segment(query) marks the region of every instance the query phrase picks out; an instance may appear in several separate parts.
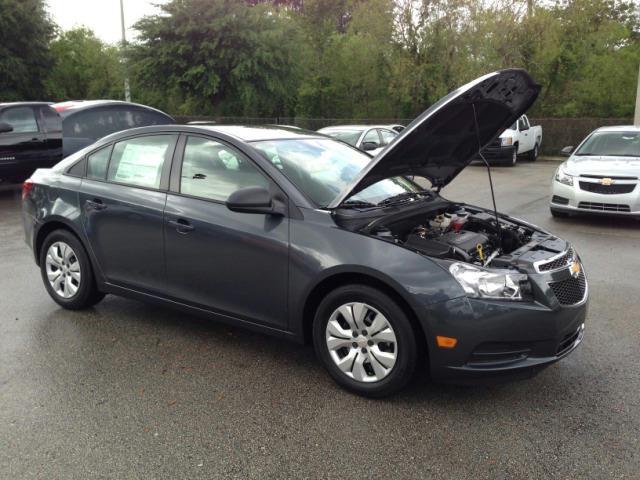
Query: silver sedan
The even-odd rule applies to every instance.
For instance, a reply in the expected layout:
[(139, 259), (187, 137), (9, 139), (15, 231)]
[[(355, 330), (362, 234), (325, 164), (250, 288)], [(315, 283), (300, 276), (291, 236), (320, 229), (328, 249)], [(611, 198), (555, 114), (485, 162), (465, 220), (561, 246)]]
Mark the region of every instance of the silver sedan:
[(573, 213), (586, 213), (640, 217), (640, 190), (638, 183), (640, 176), (640, 127), (632, 126), (614, 126), (599, 128), (590, 134), (576, 149), (565, 147), (562, 152), (570, 158), (559, 166), (552, 182), (552, 194), (550, 209), (553, 216), (561, 216)]

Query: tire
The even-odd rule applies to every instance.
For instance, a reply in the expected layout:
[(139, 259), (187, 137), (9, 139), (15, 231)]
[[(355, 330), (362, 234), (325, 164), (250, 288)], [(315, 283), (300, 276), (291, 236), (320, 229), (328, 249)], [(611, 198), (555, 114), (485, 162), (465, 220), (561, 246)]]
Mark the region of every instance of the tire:
[(518, 148), (517, 144), (515, 144), (512, 152), (512, 156), (508, 164), (507, 165), (508, 167), (512, 167), (516, 166), (517, 162), (517, 152)]
[(552, 208), (550, 208), (550, 212), (553, 218), (565, 218), (569, 217), (569, 213)]
[[(340, 287), (329, 293), (321, 302), (316, 312), (313, 325), (313, 342), (316, 353), (333, 379), (344, 388), (358, 394), (369, 397), (378, 398), (390, 395), (399, 391), (412, 379), (418, 359), (417, 344), (414, 330), (404, 311), (385, 293), (369, 286), (354, 284)], [(358, 328), (353, 328), (354, 319)]]
[(41, 275), (46, 289), (53, 300), (65, 309), (76, 310), (87, 308), (94, 305), (104, 298), (104, 294), (97, 289), (94, 274), (86, 251), (80, 242), (71, 232), (62, 229), (51, 232), (44, 241), (39, 255), (40, 261)]
[(529, 152), (528, 153), (528, 157), (529, 161), (536, 161), (538, 157), (539, 153), (539, 146), (537, 142), (536, 143), (533, 149)]

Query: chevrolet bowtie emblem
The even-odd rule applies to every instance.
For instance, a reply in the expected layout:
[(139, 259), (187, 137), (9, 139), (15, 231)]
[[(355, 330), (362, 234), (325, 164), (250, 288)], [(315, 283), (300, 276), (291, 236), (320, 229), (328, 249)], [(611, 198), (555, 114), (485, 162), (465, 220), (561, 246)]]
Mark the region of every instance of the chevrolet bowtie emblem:
[(576, 261), (572, 262), (572, 263), (570, 267), (570, 272), (572, 276), (572, 277), (577, 278), (579, 275), (581, 271), (581, 266), (579, 262)]
[(609, 178), (602, 178), (600, 181), (601, 184), (606, 186), (611, 185), (614, 183), (613, 179)]

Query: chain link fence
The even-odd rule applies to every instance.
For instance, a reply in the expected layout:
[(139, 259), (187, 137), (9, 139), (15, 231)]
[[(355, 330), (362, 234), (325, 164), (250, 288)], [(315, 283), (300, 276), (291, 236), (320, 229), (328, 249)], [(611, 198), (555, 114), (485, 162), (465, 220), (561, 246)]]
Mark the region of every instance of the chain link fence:
[[(628, 118), (530, 118), (532, 125), (542, 125), (543, 139), (540, 152), (545, 155), (558, 155), (561, 148), (570, 145), (577, 146), (590, 132), (599, 127), (610, 125), (632, 125), (632, 119)], [(194, 121), (210, 121), (221, 124), (260, 125), (289, 125), (311, 130), (315, 130), (332, 125), (363, 124), (370, 124), (387, 125), (396, 124), (407, 125), (414, 119), (406, 118), (401, 119), (395, 118), (369, 118), (365, 119), (285, 117), (238, 117), (174, 116), (179, 123), (186, 123)]]

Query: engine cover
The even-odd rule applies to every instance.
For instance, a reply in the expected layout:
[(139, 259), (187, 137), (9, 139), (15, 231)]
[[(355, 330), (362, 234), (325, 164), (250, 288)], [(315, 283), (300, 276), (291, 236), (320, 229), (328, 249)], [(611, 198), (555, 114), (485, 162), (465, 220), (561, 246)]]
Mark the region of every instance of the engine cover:
[(458, 232), (453, 231), (446, 233), (440, 237), (439, 241), (445, 243), (459, 251), (463, 252), (470, 257), (474, 257), (478, 256), (478, 245), (482, 246), (483, 251), (486, 255), (490, 254), (491, 245), (488, 237), (483, 234), (475, 232), (462, 230)]

